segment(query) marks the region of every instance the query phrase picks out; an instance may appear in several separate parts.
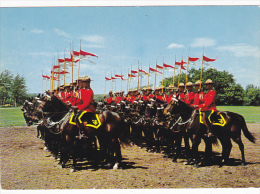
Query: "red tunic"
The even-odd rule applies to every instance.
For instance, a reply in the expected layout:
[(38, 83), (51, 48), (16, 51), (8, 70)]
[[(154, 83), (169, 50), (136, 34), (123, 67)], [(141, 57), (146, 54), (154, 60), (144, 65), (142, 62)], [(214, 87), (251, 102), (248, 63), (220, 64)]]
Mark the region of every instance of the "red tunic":
[(166, 101), (167, 103), (168, 104), (171, 100), (173, 97), (174, 95), (175, 97), (175, 95), (171, 93), (171, 95), (170, 93)]
[(167, 102), (168, 97), (167, 94), (163, 93), (165, 94), (162, 94), (162, 98), (164, 102)]
[(205, 95), (203, 91), (200, 92), (198, 93), (199, 92), (195, 93), (194, 98), (193, 104), (190, 105), (192, 106), (193, 105), (197, 105), (205, 103), (204, 102)]
[(107, 98), (107, 103), (110, 104), (115, 101), (113, 97), (109, 96), (111, 97)]
[(152, 99), (150, 98), (154, 98), (154, 96), (151, 92), (151, 94), (149, 94), (149, 98)]
[(74, 106), (77, 106), (83, 103), (83, 101), (81, 97), (81, 90), (83, 89), (81, 89), (77, 91), (76, 94), (77, 97), (74, 103)]
[(193, 103), (195, 95), (194, 92), (190, 92), (186, 94), (185, 97), (185, 101), (184, 102), (189, 105)]
[(161, 101), (163, 101), (163, 96), (159, 95), (156, 95), (155, 98)]
[(145, 95), (143, 95), (142, 98), (142, 100), (146, 101), (145, 100), (151, 101), (150, 100), (149, 96)]
[(179, 93), (179, 95), (178, 99), (184, 102), (185, 100), (185, 94), (183, 93)]
[(203, 111), (212, 110), (216, 111), (216, 109), (217, 111), (215, 102), (216, 98), (216, 92), (213, 90), (209, 90), (211, 91), (208, 91), (205, 97), (205, 102), (203, 104), (199, 104), (198, 108), (202, 110)]
[(70, 100), (71, 96), (71, 92), (64, 92), (64, 97), (62, 101), (65, 102), (71, 102), (71, 98)]
[(78, 109), (82, 111), (85, 111), (95, 113), (94, 102), (93, 100), (94, 96), (93, 90), (90, 88), (86, 89), (82, 89), (81, 92), (81, 98), (83, 101), (83, 103), (78, 105)]
[(117, 96), (116, 99), (116, 104), (120, 103), (122, 101), (122, 97), (121, 96)]
[(64, 92), (59, 92), (57, 96), (59, 99), (63, 100), (64, 96)]
[(131, 96), (130, 101), (131, 103), (135, 103), (134, 102), (136, 98), (136, 96)]

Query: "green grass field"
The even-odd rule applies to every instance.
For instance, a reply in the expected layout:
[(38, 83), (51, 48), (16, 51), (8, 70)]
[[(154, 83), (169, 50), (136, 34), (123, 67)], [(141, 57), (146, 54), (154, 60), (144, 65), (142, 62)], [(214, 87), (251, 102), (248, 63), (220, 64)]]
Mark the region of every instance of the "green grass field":
[[(24, 120), (22, 111), (21, 110), (20, 111), (21, 107), (16, 107), (18, 108), (0, 108), (0, 127), (13, 126), (24, 126), (26, 125), (25, 120)], [(260, 122), (260, 107), (248, 106), (217, 106), (218, 110), (225, 111), (229, 111), (241, 114), (242, 115), (243, 115), (247, 123), (253, 123)]]
[(26, 126), (26, 124), (25, 120), (23, 116), (23, 112), (21, 111), (21, 107), (17, 107), (15, 108), (0, 108), (0, 127), (13, 126)]

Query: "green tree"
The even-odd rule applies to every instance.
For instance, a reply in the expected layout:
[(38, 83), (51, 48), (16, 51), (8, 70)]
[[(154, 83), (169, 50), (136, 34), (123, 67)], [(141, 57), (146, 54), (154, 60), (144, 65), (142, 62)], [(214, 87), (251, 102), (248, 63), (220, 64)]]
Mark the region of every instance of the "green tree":
[(246, 87), (244, 102), (245, 105), (249, 105), (258, 106), (260, 105), (260, 88), (258, 87), (256, 87), (252, 84), (251, 84)]
[[(210, 68), (210, 69), (205, 70), (204, 68), (203, 70), (202, 83), (203, 83), (208, 79), (212, 79), (215, 83), (214, 87), (216, 91), (217, 95), (216, 102), (217, 105), (241, 105), (243, 104), (244, 94), (244, 90), (240, 84), (236, 84), (233, 75), (229, 73), (226, 71), (218, 71), (215, 69)], [(188, 81), (190, 81), (194, 83), (198, 80), (200, 80), (201, 73), (201, 69), (197, 70), (195, 68), (191, 68), (189, 71), (188, 78), (187, 76)], [(174, 78), (172, 77), (168, 78), (166, 78), (163, 85), (167, 86), (173, 82), (172, 79)], [(180, 82), (185, 83), (186, 81), (186, 74), (182, 73), (180, 77)], [(176, 88), (178, 84), (179, 75), (176, 75), (174, 80), (175, 86)], [(203, 87), (201, 88), (205, 90), (205, 86), (201, 86)]]
[(26, 96), (26, 91), (25, 78), (21, 76), (18, 74), (14, 77), (11, 88), (12, 97), (14, 100), (14, 106), (17, 106), (17, 104), (22, 104), (22, 103)]
[(11, 92), (10, 91), (13, 78), (13, 75), (7, 70), (3, 70), (5, 71), (1, 72), (0, 77), (0, 93), (1, 105), (3, 105), (7, 103), (10, 103)]

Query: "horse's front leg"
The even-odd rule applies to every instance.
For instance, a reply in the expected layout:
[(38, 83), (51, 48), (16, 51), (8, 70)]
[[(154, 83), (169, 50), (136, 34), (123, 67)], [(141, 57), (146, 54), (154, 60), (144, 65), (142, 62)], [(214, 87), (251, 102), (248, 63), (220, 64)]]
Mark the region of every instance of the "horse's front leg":
[(193, 137), (192, 150), (194, 162), (194, 167), (199, 167), (199, 158), (198, 147), (201, 142), (201, 137), (198, 135), (193, 134)]
[(121, 163), (122, 158), (120, 144), (118, 140), (119, 139), (112, 139), (113, 148), (113, 152), (111, 153), (115, 153), (114, 160), (114, 164), (113, 168), (114, 170), (119, 168), (119, 167)]

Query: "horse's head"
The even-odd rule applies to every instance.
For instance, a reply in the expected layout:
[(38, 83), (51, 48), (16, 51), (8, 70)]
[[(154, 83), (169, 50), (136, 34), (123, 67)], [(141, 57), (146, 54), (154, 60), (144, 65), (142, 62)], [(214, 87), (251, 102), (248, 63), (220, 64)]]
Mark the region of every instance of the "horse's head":
[(45, 103), (43, 104), (42, 111), (45, 112), (58, 112), (69, 111), (70, 109), (71, 108), (60, 99), (58, 98), (54, 95), (48, 96), (50, 95), (46, 95), (46, 97), (44, 99)]
[(178, 115), (192, 110), (192, 108), (184, 102), (175, 98), (172, 98), (172, 99), (165, 109), (164, 108), (164, 113), (165, 115), (169, 114), (174, 115)]

